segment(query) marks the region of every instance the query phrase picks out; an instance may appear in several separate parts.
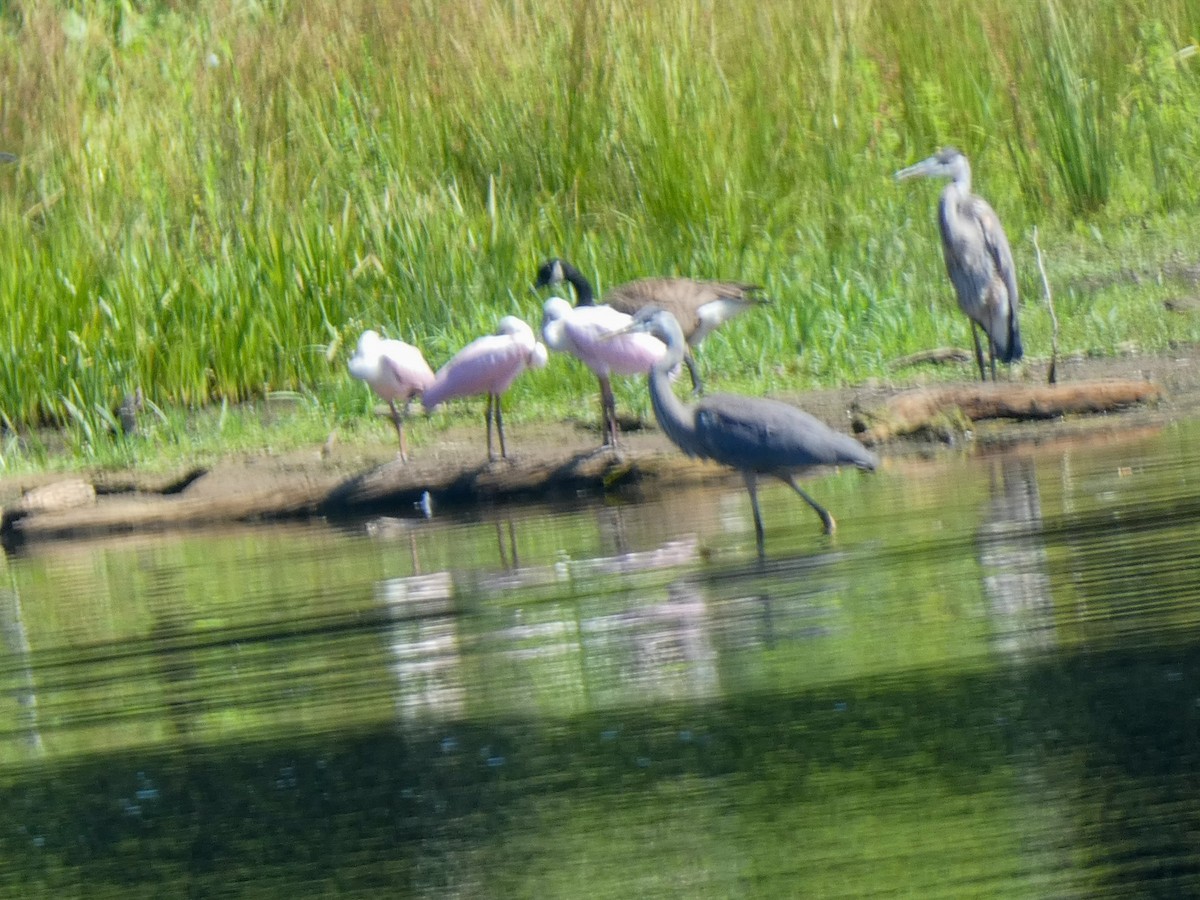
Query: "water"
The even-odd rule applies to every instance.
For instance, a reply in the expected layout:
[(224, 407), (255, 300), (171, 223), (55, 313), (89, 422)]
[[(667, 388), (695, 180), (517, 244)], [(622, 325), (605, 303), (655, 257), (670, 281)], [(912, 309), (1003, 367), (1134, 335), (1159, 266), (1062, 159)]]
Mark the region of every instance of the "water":
[(836, 537), (822, 537), (815, 515), (784, 486), (762, 490), (767, 559), (757, 559), (748, 500), (736, 483), (661, 497), (404, 520), (136, 537), (32, 547), (0, 567), (0, 894), (13, 897), (112, 896), (964, 897), (1181, 896), (1200, 894), (1200, 482), (1194, 423), (1083, 446), (1067, 444), (1001, 454), (895, 460), (874, 476), (842, 471), (805, 484), (840, 520)]

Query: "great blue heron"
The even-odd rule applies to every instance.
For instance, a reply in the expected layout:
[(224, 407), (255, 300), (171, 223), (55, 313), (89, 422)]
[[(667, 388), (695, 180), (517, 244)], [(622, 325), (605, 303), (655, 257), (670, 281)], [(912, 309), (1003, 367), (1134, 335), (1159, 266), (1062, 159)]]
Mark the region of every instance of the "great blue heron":
[(611, 374), (624, 375), (647, 374), (654, 363), (665, 355), (667, 349), (662, 342), (647, 334), (622, 334), (632, 321), (631, 317), (606, 305), (571, 306), (563, 297), (553, 297), (545, 302), (541, 331), (543, 339), (551, 349), (577, 357), (597, 376), (601, 392), (603, 445), (617, 447), (618, 430), (614, 399), (610, 380)]
[(494, 460), (492, 424), (494, 418), (502, 458), (507, 458), (501, 410), (501, 396), (526, 368), (541, 368), (547, 364), (547, 348), (535, 339), (532, 329), (522, 320), (513, 316), (506, 316), (500, 320), (496, 333), (475, 339), (438, 370), (433, 382), (422, 394), (422, 404), (428, 412), (451, 398), (487, 394), (485, 417), (489, 460)]
[(776, 400), (727, 394), (712, 394), (689, 406), (678, 399), (672, 390), (667, 373), (682, 360), (685, 345), (682, 332), (674, 315), (649, 307), (636, 315), (629, 330), (652, 333), (667, 345), (666, 355), (651, 368), (649, 386), (655, 416), (667, 437), (689, 456), (716, 461), (741, 472), (751, 499), (758, 547), (762, 552), (764, 533), (757, 497), (757, 476), (771, 475), (785, 482), (819, 514), (827, 534), (837, 527), (834, 518), (794, 482), (794, 472), (817, 465), (852, 465), (871, 471), (878, 465), (878, 458), (850, 436), (839, 432), (798, 408)]
[(946, 147), (931, 157), (895, 173), (897, 181), (921, 177), (944, 177), (952, 180), (942, 192), (939, 205), (939, 221), (946, 267), (957, 294), (959, 307), (971, 320), (976, 358), (982, 380), (987, 380), (977, 327), (982, 327), (989, 340), (989, 355), (992, 380), (996, 379), (996, 362), (1010, 363), (1019, 360), (1023, 354), (1018, 321), (1018, 293), (1013, 258), (1009, 243), (995, 211), (984, 199), (971, 193), (971, 170), (967, 158), (954, 147)]
[[(651, 277), (620, 284), (605, 293), (603, 303), (631, 316), (649, 305), (671, 312), (679, 322), (687, 344), (683, 361), (687, 366), (696, 392), (702, 391), (702, 382), (691, 351), (713, 330), (729, 319), (755, 305), (769, 301), (760, 295), (761, 287), (747, 283), (699, 280), (674, 277)], [(574, 287), (577, 305), (581, 307), (595, 304), (595, 297), (591, 284), (579, 270), (564, 260), (552, 258), (539, 267), (535, 288), (557, 285), (565, 281)]]
[[(380, 397), (388, 402), (392, 418), (399, 438), (401, 460), (407, 460), (404, 420), (413, 399), (433, 383), (434, 374), (418, 348), (398, 340), (383, 339), (374, 330), (366, 330), (360, 337), (355, 354), (348, 362), (349, 371), (355, 378), (365, 381)], [(404, 403), (403, 413), (397, 407), (397, 400)]]

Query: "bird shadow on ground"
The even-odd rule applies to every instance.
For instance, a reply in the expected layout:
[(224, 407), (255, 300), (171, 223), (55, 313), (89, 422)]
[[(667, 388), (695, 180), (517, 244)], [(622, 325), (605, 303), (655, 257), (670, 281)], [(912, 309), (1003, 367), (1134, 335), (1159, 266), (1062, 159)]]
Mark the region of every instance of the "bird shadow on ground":
[(523, 458), (519, 453), (505, 460), (485, 461), (433, 475), (396, 461), (390, 461), (366, 472), (349, 477), (329, 491), (320, 506), (321, 514), (345, 516), (386, 512), (391, 515), (421, 516), (423, 507), (443, 508), (463, 507), (489, 501), (504, 501), (528, 497), (579, 496), (581, 492), (595, 493), (599, 484), (606, 491), (636, 481), (641, 471), (626, 453), (608, 447), (577, 451), (564, 459), (551, 460), (535, 455)]

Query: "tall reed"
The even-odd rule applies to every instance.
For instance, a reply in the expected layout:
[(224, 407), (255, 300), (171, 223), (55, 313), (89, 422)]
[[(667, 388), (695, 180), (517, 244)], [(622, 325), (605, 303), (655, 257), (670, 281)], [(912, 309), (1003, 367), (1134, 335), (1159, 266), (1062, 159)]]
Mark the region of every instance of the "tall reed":
[[(1115, 100), (1113, 92), (1103, 81), (1107, 70), (1104, 63), (1085, 69), (1082, 45), (1095, 50), (1097, 21), (1092, 17), (1066, 19), (1054, 0), (1049, 0), (1042, 9), (1037, 34), (1028, 35), (1029, 42), (1039, 50), (1043, 103), (1038, 106), (1038, 132), (1060, 179), (1072, 213), (1083, 214), (1101, 209), (1110, 199), (1116, 153), (1115, 122), (1109, 107)], [(1100, 54), (1092, 53), (1093, 62), (1098, 62)]]

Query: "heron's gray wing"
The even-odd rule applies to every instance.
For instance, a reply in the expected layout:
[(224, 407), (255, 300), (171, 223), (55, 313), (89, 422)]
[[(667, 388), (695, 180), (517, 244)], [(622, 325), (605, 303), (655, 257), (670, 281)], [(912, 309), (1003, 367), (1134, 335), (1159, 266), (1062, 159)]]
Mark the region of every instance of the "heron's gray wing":
[(970, 199), (963, 200), (952, 183), (943, 193), (939, 209), (939, 223), (947, 272), (955, 288), (960, 309), (971, 319), (982, 323), (984, 319), (984, 304), (995, 269), (985, 240), (977, 213)]
[(701, 454), (736, 468), (768, 472), (793, 470), (808, 466), (845, 464), (874, 469), (878, 460), (854, 438), (836, 431), (811, 415), (788, 404), (768, 399), (730, 395), (712, 395), (699, 402), (695, 414), (696, 436)]
[(988, 203), (975, 195), (962, 196), (952, 183), (943, 193), (939, 214), (947, 272), (956, 289), (960, 309), (986, 331), (1000, 360), (1007, 361), (1020, 356), (1020, 343), (1015, 314), (1016, 282), (1011, 250), (998, 218)]
[(982, 198), (972, 197), (972, 205), (986, 249), (991, 259), (993, 271), (987, 290), (985, 303), (989, 320), (985, 325), (1000, 362), (1010, 362), (1023, 357), (1018, 318), (1018, 293), (1013, 256), (1006, 235), (994, 210)]
[(987, 250), (995, 267), (1007, 290), (1008, 302), (1012, 315), (1016, 315), (1018, 304), (1018, 296), (1013, 255), (1005, 232), (995, 211), (984, 199), (972, 196), (971, 211), (978, 224)]

